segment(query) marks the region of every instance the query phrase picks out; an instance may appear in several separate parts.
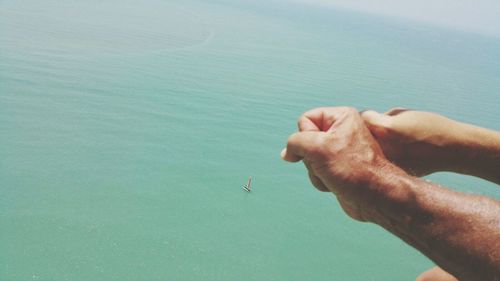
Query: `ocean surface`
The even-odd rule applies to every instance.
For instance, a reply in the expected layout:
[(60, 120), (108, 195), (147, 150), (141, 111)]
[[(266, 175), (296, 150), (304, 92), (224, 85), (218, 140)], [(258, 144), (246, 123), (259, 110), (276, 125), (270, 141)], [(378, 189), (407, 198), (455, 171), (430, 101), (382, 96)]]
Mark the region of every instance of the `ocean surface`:
[[(279, 1), (95, 0), (0, 1), (0, 280), (343, 280), (411, 280), (433, 264), (428, 259), (376, 225), (351, 221), (340, 209), (334, 197), (311, 188), (303, 165), (280, 161), (279, 154), (289, 134), (294, 133), (296, 118), (305, 110), (319, 106), (347, 105), (384, 111), (396, 105), (437, 112), (462, 121), (500, 130), (500, 39), (412, 22)], [(500, 189), (491, 183), (465, 176), (438, 173), (429, 179), (462, 191), (500, 197)], [(252, 194), (244, 192), (241, 187), (251, 175), (254, 181)]]

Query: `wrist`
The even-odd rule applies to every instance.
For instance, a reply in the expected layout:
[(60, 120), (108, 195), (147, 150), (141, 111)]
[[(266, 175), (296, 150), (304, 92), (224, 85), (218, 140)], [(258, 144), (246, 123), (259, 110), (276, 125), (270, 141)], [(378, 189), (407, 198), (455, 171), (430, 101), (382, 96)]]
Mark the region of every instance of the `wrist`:
[(500, 133), (498, 132), (466, 124), (461, 124), (460, 128), (456, 132), (455, 140), (451, 146), (453, 154), (453, 164), (450, 171), (480, 177), (495, 182), (500, 183), (500, 174), (498, 168), (500, 165)]
[(381, 225), (392, 224), (395, 219), (400, 220), (393, 215), (397, 215), (402, 214), (403, 209), (407, 209), (414, 203), (413, 183), (416, 178), (411, 176), (397, 166), (386, 160), (381, 162), (373, 173), (369, 182), (365, 183), (368, 187), (368, 192), (365, 193), (365, 205), (370, 209), (367, 213), (367, 221)]

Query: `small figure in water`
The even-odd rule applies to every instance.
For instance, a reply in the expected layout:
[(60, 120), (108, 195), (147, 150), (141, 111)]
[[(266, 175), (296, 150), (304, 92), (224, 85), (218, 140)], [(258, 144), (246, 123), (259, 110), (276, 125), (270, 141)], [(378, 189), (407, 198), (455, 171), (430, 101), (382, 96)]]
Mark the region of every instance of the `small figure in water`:
[(249, 177), (247, 184), (243, 186), (243, 189), (248, 192), (251, 192), (251, 187), (252, 179), (253, 178)]

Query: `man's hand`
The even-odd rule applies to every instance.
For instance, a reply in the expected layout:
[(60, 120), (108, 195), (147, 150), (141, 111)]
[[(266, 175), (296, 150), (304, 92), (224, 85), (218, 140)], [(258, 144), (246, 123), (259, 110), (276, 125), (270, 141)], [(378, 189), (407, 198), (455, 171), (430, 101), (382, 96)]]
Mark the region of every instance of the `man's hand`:
[(363, 221), (371, 220), (373, 216), (373, 199), (377, 193), (376, 186), (370, 184), (381, 170), (391, 163), (384, 157), (380, 147), (366, 126), (357, 110), (346, 107), (326, 107), (312, 110), (305, 113), (300, 117), (298, 122), (299, 132), (294, 134), (288, 139), (287, 148), (282, 151), (282, 158), (287, 161), (294, 162), (302, 160), (307, 167), (312, 184), (321, 191), (330, 191), (334, 193), (346, 213), (355, 219)]
[(418, 176), (423, 176), (438, 171), (446, 171), (452, 169), (454, 155), (452, 146), (456, 139), (455, 133), (457, 125), (456, 122), (439, 115), (431, 113), (394, 108), (383, 114), (378, 113), (374, 111), (364, 111), (361, 115), (365, 123), (381, 146), (387, 158), (401, 167), (411, 174)]
[(434, 113), (394, 108), (383, 114), (372, 111), (365, 111), (361, 115), (369, 129), (382, 148), (386, 157), (412, 175), (421, 176), (440, 171), (449, 171), (467, 174), (480, 177), (500, 184), (500, 172), (498, 168), (500, 164), (500, 133), (471, 125), (455, 121)]
[[(427, 126), (434, 127), (434, 123), (426, 124), (425, 118), (410, 118), (409, 112), (387, 114), (388, 118), (397, 116), (411, 126), (398, 127), (394, 120), (376, 129), (370, 121), (365, 121), (355, 109), (346, 107), (317, 108), (307, 112), (299, 118), (299, 132), (294, 134), (288, 139), (287, 148), (282, 151), (282, 159), (292, 162), (303, 161), (308, 170), (311, 181), (320, 190), (333, 192), (346, 213), (355, 219), (376, 223), (396, 235), (428, 256), (445, 271), (462, 280), (480, 281), (487, 280), (500, 280), (500, 202), (488, 197), (460, 193), (411, 176), (386, 158), (384, 152), (394, 161), (406, 166), (407, 170), (423, 175), (435, 169), (426, 170), (423, 162), (432, 164), (425, 156), (432, 158), (431, 152), (442, 144), (434, 134), (450, 129), (443, 125), (434, 131), (421, 128)], [(499, 144), (496, 132), (462, 124), (460, 128), (467, 129), (467, 133), (458, 138), (460, 145), (460, 157), (478, 162), (483, 171), (470, 164), (461, 167), (471, 167), (476, 170), (466, 170), (484, 176), (498, 177)], [(418, 134), (405, 134), (401, 128), (413, 128)], [(419, 160), (413, 163), (409, 159), (420, 156)], [(365, 120), (371, 120), (366, 118), (372, 113), (365, 113)], [(446, 149), (455, 147), (446, 143)], [(431, 122), (435, 117), (428, 116)], [(372, 131), (365, 126), (367, 122)]]

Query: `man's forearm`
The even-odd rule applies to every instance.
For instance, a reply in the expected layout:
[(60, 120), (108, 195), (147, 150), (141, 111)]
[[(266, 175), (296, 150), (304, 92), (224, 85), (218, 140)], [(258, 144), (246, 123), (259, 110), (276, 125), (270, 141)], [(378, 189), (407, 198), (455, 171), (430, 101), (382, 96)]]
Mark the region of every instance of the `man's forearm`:
[(382, 170), (375, 180), (372, 189), (378, 191), (373, 199), (376, 200), (376, 209), (372, 221), (380, 225), (416, 248), (437, 263), (441, 267), (457, 277), (460, 281), (475, 280), (500, 280), (500, 202), (484, 197), (459, 193), (407, 175), (396, 167), (390, 165)]
[(482, 128), (467, 124), (456, 122), (455, 132), (455, 136), (451, 145), (451, 153), (455, 154), (452, 171), (479, 177), (500, 184), (500, 132)]

